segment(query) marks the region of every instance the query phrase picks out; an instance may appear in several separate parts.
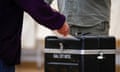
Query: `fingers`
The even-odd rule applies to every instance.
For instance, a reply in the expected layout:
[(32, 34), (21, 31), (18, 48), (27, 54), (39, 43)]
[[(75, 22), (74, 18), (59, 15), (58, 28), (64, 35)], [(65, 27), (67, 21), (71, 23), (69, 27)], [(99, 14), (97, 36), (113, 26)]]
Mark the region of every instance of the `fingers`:
[(57, 30), (57, 32), (65, 36), (67, 36), (69, 33), (69, 26), (66, 21), (61, 28)]

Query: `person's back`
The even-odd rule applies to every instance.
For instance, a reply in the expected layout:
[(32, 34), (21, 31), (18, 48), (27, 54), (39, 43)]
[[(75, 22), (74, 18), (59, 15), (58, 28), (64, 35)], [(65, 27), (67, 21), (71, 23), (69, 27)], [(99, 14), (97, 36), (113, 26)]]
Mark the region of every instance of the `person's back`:
[[(15, 4), (14, 0), (0, 0), (0, 59), (2, 59), (7, 63), (9, 64), (14, 63), (19, 63), (19, 62), (15, 60), (18, 59), (19, 59), (20, 55), (18, 50), (20, 49), (20, 37), (22, 36), (20, 36), (22, 28), (23, 11), (23, 10)], [(15, 55), (17, 54), (18, 56)], [(7, 56), (8, 55), (10, 56)], [(17, 59), (14, 59), (15, 58)]]
[[(89, 32), (94, 35), (108, 35), (109, 27), (110, 13), (111, 1), (109, 0), (57, 0), (58, 2), (58, 7), (61, 13), (62, 13), (66, 16), (68, 24), (70, 24), (71, 28), (70, 31), (72, 35), (74, 35), (73, 33), (81, 31), (79, 32)], [(98, 32), (96, 28), (100, 29), (99, 30)], [(106, 28), (106, 31), (103, 30)]]

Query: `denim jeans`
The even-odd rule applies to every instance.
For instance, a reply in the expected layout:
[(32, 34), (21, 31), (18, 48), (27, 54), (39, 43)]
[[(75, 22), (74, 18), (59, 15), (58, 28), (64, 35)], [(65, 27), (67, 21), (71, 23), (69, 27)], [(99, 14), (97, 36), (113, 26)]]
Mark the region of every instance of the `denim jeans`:
[(95, 25), (95, 26), (90, 27), (86, 27), (72, 26), (71, 24), (70, 29), (70, 34), (74, 36), (79, 36), (81, 34), (85, 34), (86, 32), (86, 35), (90, 35), (94, 36), (92, 35), (97, 36), (108, 36), (109, 34), (109, 23), (107, 22), (104, 23), (103, 21), (103, 23)]
[(0, 72), (15, 72), (15, 66), (13, 65), (6, 65), (0, 58)]

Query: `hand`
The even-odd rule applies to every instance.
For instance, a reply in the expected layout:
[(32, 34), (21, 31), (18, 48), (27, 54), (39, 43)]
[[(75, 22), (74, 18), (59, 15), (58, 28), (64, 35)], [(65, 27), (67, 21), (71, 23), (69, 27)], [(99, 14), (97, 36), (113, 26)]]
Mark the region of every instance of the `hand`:
[(69, 29), (70, 31), (69, 26), (66, 21), (61, 28), (57, 30), (57, 32), (65, 36), (67, 36), (69, 33)]

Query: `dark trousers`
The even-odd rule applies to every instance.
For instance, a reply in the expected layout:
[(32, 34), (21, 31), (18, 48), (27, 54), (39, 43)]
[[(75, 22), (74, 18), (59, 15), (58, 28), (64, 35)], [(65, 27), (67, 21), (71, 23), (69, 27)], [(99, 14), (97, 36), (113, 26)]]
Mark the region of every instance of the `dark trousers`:
[(6, 65), (0, 58), (0, 72), (15, 72), (15, 66), (13, 65)]

